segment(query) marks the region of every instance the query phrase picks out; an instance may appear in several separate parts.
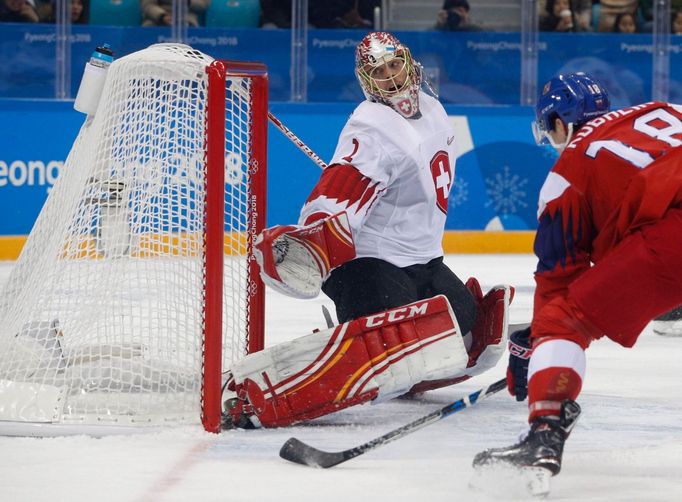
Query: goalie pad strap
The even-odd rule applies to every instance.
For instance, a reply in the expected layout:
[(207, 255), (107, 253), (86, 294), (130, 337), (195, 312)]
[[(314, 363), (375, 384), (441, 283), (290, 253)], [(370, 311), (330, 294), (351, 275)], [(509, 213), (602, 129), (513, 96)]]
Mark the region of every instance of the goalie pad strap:
[(386, 311), (354, 320), (328, 330), (308, 335), (247, 356), (231, 368), (238, 396), (246, 401), (250, 412), (266, 427), (283, 426), (314, 418), (357, 404), (371, 400), (378, 402), (406, 393), (414, 384), (423, 381), (464, 375), (468, 359), (456, 319), (445, 296), (438, 296)]

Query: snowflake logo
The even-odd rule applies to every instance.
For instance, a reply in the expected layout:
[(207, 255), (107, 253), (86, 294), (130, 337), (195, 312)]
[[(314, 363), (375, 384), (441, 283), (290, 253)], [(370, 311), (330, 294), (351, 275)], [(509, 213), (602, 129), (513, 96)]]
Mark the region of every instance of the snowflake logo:
[(469, 193), (468, 184), (464, 179), (460, 177), (456, 177), (455, 180), (450, 189), (448, 204), (450, 207), (454, 208), (463, 204), (468, 201), (469, 197)]
[(502, 171), (497, 173), (491, 178), (486, 178), (487, 192), (490, 200), (486, 203), (486, 207), (493, 206), (496, 214), (514, 214), (518, 212), (520, 208), (529, 207), (525, 201), (526, 193), (524, 187), (528, 184), (528, 179), (510, 173), (509, 166), (505, 165)]

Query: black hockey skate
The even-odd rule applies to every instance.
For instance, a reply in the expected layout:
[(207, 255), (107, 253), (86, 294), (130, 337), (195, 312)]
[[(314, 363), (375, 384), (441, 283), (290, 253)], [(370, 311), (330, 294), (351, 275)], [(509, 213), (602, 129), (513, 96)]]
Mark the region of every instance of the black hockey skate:
[(663, 314), (655, 319), (657, 321), (674, 321), (682, 319), (682, 306), (676, 308), (664, 314)]
[(548, 470), (553, 475), (560, 473), (562, 455), (565, 442), (576, 422), (581, 412), (580, 406), (572, 400), (567, 400), (562, 403), (559, 418), (541, 417), (534, 421), (527, 436), (517, 444), (509, 447), (485, 450), (476, 455), (473, 462), (474, 467), (493, 466), (500, 464), (518, 468), (537, 467)]
[(682, 305), (654, 319), (652, 323), (653, 332), (662, 336), (675, 336), (677, 337), (682, 336)]

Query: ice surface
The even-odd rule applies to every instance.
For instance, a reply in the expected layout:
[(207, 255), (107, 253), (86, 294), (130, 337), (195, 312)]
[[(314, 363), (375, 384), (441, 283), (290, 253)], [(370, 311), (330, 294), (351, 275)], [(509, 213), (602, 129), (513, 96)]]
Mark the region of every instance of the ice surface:
[[(101, 438), (77, 437), (43, 439), (25, 438), (0, 438), (0, 501), (224, 501), (293, 502), (360, 501), (459, 502), (513, 499), (512, 494), (490, 496), (469, 487), (472, 457), (483, 448), (510, 445), (525, 427), (526, 403), (517, 403), (503, 391), (481, 403), (390, 444), (326, 471), (283, 462), (278, 456), (278, 449), (292, 435), (318, 448), (333, 451), (353, 447), (411, 421), (504, 376), (504, 361), (494, 370), (455, 387), (430, 393), (417, 401), (398, 400), (378, 405), (356, 407), (302, 426), (276, 430), (232, 431), (215, 436), (190, 427), (137, 436)], [(648, 328), (633, 349), (624, 349), (609, 341), (596, 342), (588, 351), (586, 381), (579, 401), (584, 411), (566, 447), (562, 473), (553, 480), (548, 500), (577, 501), (682, 501), (682, 383), (679, 370), (682, 351), (682, 339), (657, 336)], [(450, 255), (445, 260), (460, 277), (478, 276), (484, 288), (507, 281), (518, 288), (510, 319), (513, 324), (529, 320), (531, 315), (534, 259), (527, 255)], [(282, 341), (325, 326), (320, 304), (332, 305), (326, 298), (307, 301), (293, 300), (271, 292), (268, 297), (267, 344)], [(0, 282), (6, 281), (11, 263), (0, 264)]]

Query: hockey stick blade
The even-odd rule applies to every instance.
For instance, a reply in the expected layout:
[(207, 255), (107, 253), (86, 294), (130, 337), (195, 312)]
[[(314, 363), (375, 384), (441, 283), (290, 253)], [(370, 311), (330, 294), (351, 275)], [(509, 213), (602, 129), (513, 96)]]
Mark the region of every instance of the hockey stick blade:
[(444, 407), (403, 426), (356, 447), (338, 452), (329, 452), (317, 449), (295, 438), (289, 438), (280, 449), (280, 457), (291, 462), (313, 467), (324, 468), (329, 468), (356, 457), (407, 435), (428, 425), (460, 411), (473, 405), (485, 398), (506, 388), (506, 379), (502, 379), (494, 383)]
[(353, 457), (346, 457), (345, 452), (326, 452), (310, 446), (297, 439), (292, 437), (286, 441), (280, 450), (280, 457), (286, 460), (308, 466), (326, 468), (332, 467)]

